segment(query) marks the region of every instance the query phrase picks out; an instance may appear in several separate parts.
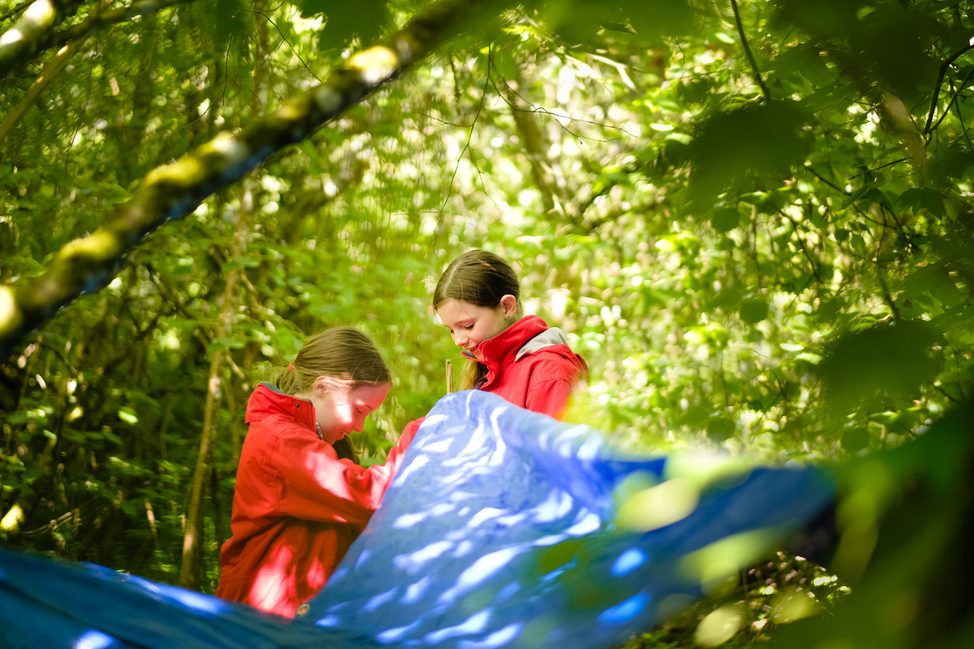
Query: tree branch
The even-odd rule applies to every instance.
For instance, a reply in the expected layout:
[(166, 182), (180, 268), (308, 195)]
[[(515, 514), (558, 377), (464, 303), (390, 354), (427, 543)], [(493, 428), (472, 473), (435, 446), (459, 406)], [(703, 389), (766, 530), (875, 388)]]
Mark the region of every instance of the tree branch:
[(852, 193), (846, 190), (822, 175), (809, 163), (806, 163), (802, 166), (810, 173), (823, 183), (837, 191), (848, 196)]
[(927, 136), (932, 136), (933, 131), (937, 129), (949, 113), (951, 108), (955, 106), (961, 90), (966, 87), (968, 83), (974, 76), (974, 70), (971, 70), (960, 83), (957, 89), (953, 89), (953, 82), (951, 81), (952, 90), (953, 90), (951, 98), (935, 123), (927, 128), (924, 132)]
[(761, 75), (755, 59), (751, 50), (744, 31), (737, 0), (730, 0), (733, 10), (737, 30), (747, 59), (754, 75), (756, 81), (759, 86), (766, 101), (771, 101), (771, 94)]
[(957, 59), (968, 51), (974, 48), (974, 37), (972, 37), (967, 44), (959, 49), (951, 55), (940, 66), (934, 88), (934, 92), (931, 100), (931, 104), (923, 133), (927, 134), (931, 131), (933, 119), (935, 115), (940, 92), (946, 73), (949, 68)]
[(0, 24), (11, 19), (16, 15), (20, 14), (24, 9), (32, 3), (32, 0), (24, 0), (15, 6), (11, 7), (4, 13), (0, 15)]
[(81, 41), (76, 41), (69, 44), (58, 52), (55, 57), (47, 62), (42, 71), (17, 104), (11, 109), (0, 123), (0, 142), (4, 139), (52, 81), (72, 56), (76, 53)]
[(36, 53), (51, 36), (52, 30), (66, 18), (72, 16), (82, 4), (82, 0), (35, 0), (25, 10), (13, 27), (0, 35), (0, 79), (11, 69)]
[(38, 35), (29, 50), (5, 60), (0, 52), (0, 79), (2, 79), (15, 68), (29, 57), (53, 48), (60, 48), (65, 45), (77, 47), (78, 43), (99, 30), (134, 18), (148, 16), (174, 6), (195, 1), (196, 0), (142, 0), (129, 6), (110, 11), (102, 11), (104, 5), (109, 3), (102, 3), (79, 24), (55, 32), (48, 30)]

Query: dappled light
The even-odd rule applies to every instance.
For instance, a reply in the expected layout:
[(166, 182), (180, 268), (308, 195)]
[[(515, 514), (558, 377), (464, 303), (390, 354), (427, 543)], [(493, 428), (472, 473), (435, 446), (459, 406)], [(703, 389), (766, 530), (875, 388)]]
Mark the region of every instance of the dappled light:
[(0, 34), (0, 61), (5, 63), (7, 59), (12, 58), (17, 52), (17, 46), (22, 46), (28, 38), (36, 38), (38, 34), (51, 27), (58, 18), (58, 12), (54, 3), (50, 0), (35, 0), (28, 4), (20, 20), (11, 28)]
[(0, 286), (0, 331), (8, 331), (20, 325), (20, 317), (13, 291), (10, 287)]
[(377, 46), (358, 52), (349, 59), (348, 67), (359, 74), (365, 83), (374, 84), (384, 79), (394, 72), (399, 64), (399, 57), (389, 47)]
[(293, 597), (293, 593), (286, 592), (288, 585), (292, 583), (292, 573), (293, 549), (284, 545), (278, 545), (270, 555), (265, 559), (254, 577), (253, 583), (248, 589), (250, 601), (267, 610), (273, 610)]
[(716, 541), (689, 554), (680, 561), (680, 569), (684, 576), (700, 583), (705, 589), (711, 585), (719, 584), (728, 577), (753, 563), (768, 551), (767, 549), (774, 539), (780, 537), (780, 532), (762, 529), (733, 535)]
[(696, 643), (702, 647), (717, 647), (730, 640), (740, 629), (744, 622), (744, 616), (737, 606), (724, 606), (706, 615), (701, 621), (694, 636)]
[[(974, 387), (974, 3), (951, 0), (566, 0), (146, 1), (6, 0), (0, 10), (0, 541), (11, 564), (32, 553), (82, 562), (78, 579), (41, 563), (0, 575), (0, 634), (40, 646), (142, 643), (155, 635), (171, 646), (245, 645), (366, 647), (381, 643), (549, 647), (613, 629), (605, 649), (705, 646), (798, 648), (967, 646), (972, 623), (968, 521), (974, 517), (970, 410)], [(229, 537), (247, 394), (288, 367), (308, 333), (337, 323), (358, 326), (375, 340), (393, 374), (389, 398), (348, 441), (363, 466), (380, 465), (405, 424), (431, 412), (422, 446), (398, 474), (389, 511), (382, 510), (335, 582), (379, 636), (344, 627), (354, 608), (334, 601), (284, 631), (208, 599), (220, 580), (219, 545)], [(465, 362), (429, 307), (434, 283), (449, 259), (475, 246), (500, 254), (518, 271), (521, 309), (559, 328), (590, 368), (561, 424), (543, 421), (521, 435), (504, 408), (440, 413), (439, 400), (466, 380)], [(814, 472), (824, 472), (837, 497), (820, 516), (814, 514)], [(315, 484), (335, 487), (320, 456), (307, 456)], [(284, 566), (264, 574), (260, 588), (276, 597)], [(113, 615), (98, 628), (84, 617), (101, 602)], [(154, 584), (179, 584), (197, 595), (154, 590)], [(124, 610), (157, 613), (131, 623)]]
[(74, 649), (105, 649), (111, 647), (116, 644), (115, 639), (105, 634), (98, 631), (89, 631), (84, 633), (81, 637), (77, 639), (74, 645)]
[(634, 532), (639, 531), (649, 531), (678, 521), (686, 517), (696, 508), (699, 498), (699, 488), (684, 479), (671, 479), (628, 496), (621, 505), (615, 522), (621, 529)]

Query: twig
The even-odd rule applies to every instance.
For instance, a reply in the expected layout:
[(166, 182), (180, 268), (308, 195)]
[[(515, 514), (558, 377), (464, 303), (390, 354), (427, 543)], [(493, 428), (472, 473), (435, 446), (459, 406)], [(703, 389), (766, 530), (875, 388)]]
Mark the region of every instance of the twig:
[(945, 389), (937, 385), (933, 385), (934, 390), (940, 393), (951, 402), (956, 405), (962, 405), (962, 402), (948, 393)]
[(484, 108), (486, 101), (488, 87), (491, 83), (490, 74), (490, 59), (493, 43), (488, 46), (486, 78), (482, 90), (481, 98), (475, 115), (470, 127), (466, 141), (458, 157), (452, 174), (450, 180), (447, 193), (441, 205), (440, 212), (444, 211), (447, 204), (452, 195), (453, 185), (462, 159), (469, 147), (472, 139), (474, 129)]
[(961, 56), (968, 51), (974, 48), (974, 38), (972, 38), (966, 45), (955, 52), (946, 60), (940, 66), (934, 88), (934, 93), (931, 100), (931, 104), (923, 133), (926, 134), (930, 132), (934, 116), (935, 115), (941, 87), (948, 68)]
[(851, 193), (823, 176), (810, 164), (806, 163), (804, 167), (807, 171), (813, 175), (826, 185), (846, 195), (850, 195)]
[[(563, 120), (598, 126), (606, 129), (617, 130), (632, 138), (638, 137), (621, 126), (612, 125), (597, 121), (579, 118), (573, 116), (555, 112), (533, 103), (508, 85), (503, 76), (498, 73), (503, 83), (503, 89), (498, 87), (492, 76), (492, 84), (500, 97), (513, 111), (541, 114), (556, 118), (556, 120)], [(566, 126), (558, 122), (561, 128), (577, 139), (584, 139), (597, 142), (606, 142), (611, 140), (601, 139), (585, 136), (570, 129)], [(530, 109), (520, 107), (508, 100), (507, 93), (531, 107)], [(492, 66), (495, 71), (497, 66)]]
[[(933, 131), (937, 129), (949, 113), (951, 108), (956, 105), (960, 90), (954, 90), (952, 82), (951, 86), (954, 91), (950, 100), (935, 124), (929, 128), (929, 132), (925, 131), (928, 136), (932, 136)], [(971, 70), (966, 76), (960, 84), (960, 89), (964, 88), (974, 75), (974, 70)]]
[(779, 214), (787, 220), (791, 224), (795, 237), (802, 252), (810, 265), (812, 273), (815, 278), (819, 283), (824, 285), (824, 282), (819, 272), (817, 263), (808, 250), (802, 237), (798, 229), (797, 224), (789, 215), (782, 210), (779, 210)]
[(24, 95), (0, 123), (0, 140), (4, 139), (14, 128), (20, 120), (35, 103), (39, 97), (69, 60), (78, 51), (82, 40), (71, 42), (57, 53), (55, 57), (46, 63), (43, 70)]
[(884, 301), (890, 309), (895, 322), (901, 321), (900, 311), (893, 298), (888, 284), (885, 277), (882, 263), (877, 258), (876, 266), (877, 278), (882, 292), (882, 296)]
[(903, 157), (873, 168), (867, 169), (857, 174), (855, 174), (849, 177), (850, 180), (856, 178), (863, 176), (869, 173), (883, 169), (883, 168), (911, 160), (907, 157)]
[(732, 6), (738, 33), (747, 59), (751, 67), (757, 83), (761, 89), (766, 101), (771, 101), (771, 94), (761, 75), (745, 34), (737, 2), (737, 0), (730, 0)]
[[(963, 133), (969, 147), (974, 147), (971, 137), (964, 122), (963, 114), (961, 110), (960, 103), (955, 101), (953, 106), (955, 111)], [(956, 93), (960, 93), (959, 89)], [(955, 93), (955, 100), (957, 95)]]

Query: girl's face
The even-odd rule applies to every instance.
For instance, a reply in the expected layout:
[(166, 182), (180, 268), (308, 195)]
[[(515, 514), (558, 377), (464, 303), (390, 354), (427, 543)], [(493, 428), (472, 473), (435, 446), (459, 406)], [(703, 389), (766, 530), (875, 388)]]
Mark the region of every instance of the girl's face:
[(516, 309), (516, 298), (510, 295), (505, 295), (496, 307), (485, 307), (449, 298), (435, 310), (441, 322), (450, 332), (455, 344), (468, 355), (482, 362), (483, 358), (478, 348), (482, 342), (499, 334), (510, 325)]
[(353, 382), (337, 378), (321, 376), (317, 379), (314, 386), (314, 404), (317, 421), (325, 441), (332, 444), (343, 438), (349, 433), (362, 431), (366, 417), (383, 403), (390, 390), (390, 384), (361, 384), (353, 388)]

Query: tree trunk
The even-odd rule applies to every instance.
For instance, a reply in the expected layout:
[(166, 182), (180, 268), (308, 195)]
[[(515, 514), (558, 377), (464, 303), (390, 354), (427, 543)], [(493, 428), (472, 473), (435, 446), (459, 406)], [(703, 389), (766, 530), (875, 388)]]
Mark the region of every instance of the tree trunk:
[[(202, 428), (196, 466), (194, 471), (186, 514), (179, 583), (184, 588), (199, 590), (201, 582), (201, 560), (205, 522), (206, 491), (212, 470), (211, 457), (217, 434), (215, 419), (222, 399), (224, 367), (228, 350), (221, 349), (213, 352), (209, 368)], [(237, 305), (236, 292), (240, 270), (236, 267), (228, 271), (221, 301), (221, 307), (213, 341), (217, 343), (231, 333)], [(246, 227), (252, 204), (252, 193), (249, 186), (244, 186), (242, 193), (233, 242), (228, 259), (236, 258), (244, 252), (246, 237)]]

